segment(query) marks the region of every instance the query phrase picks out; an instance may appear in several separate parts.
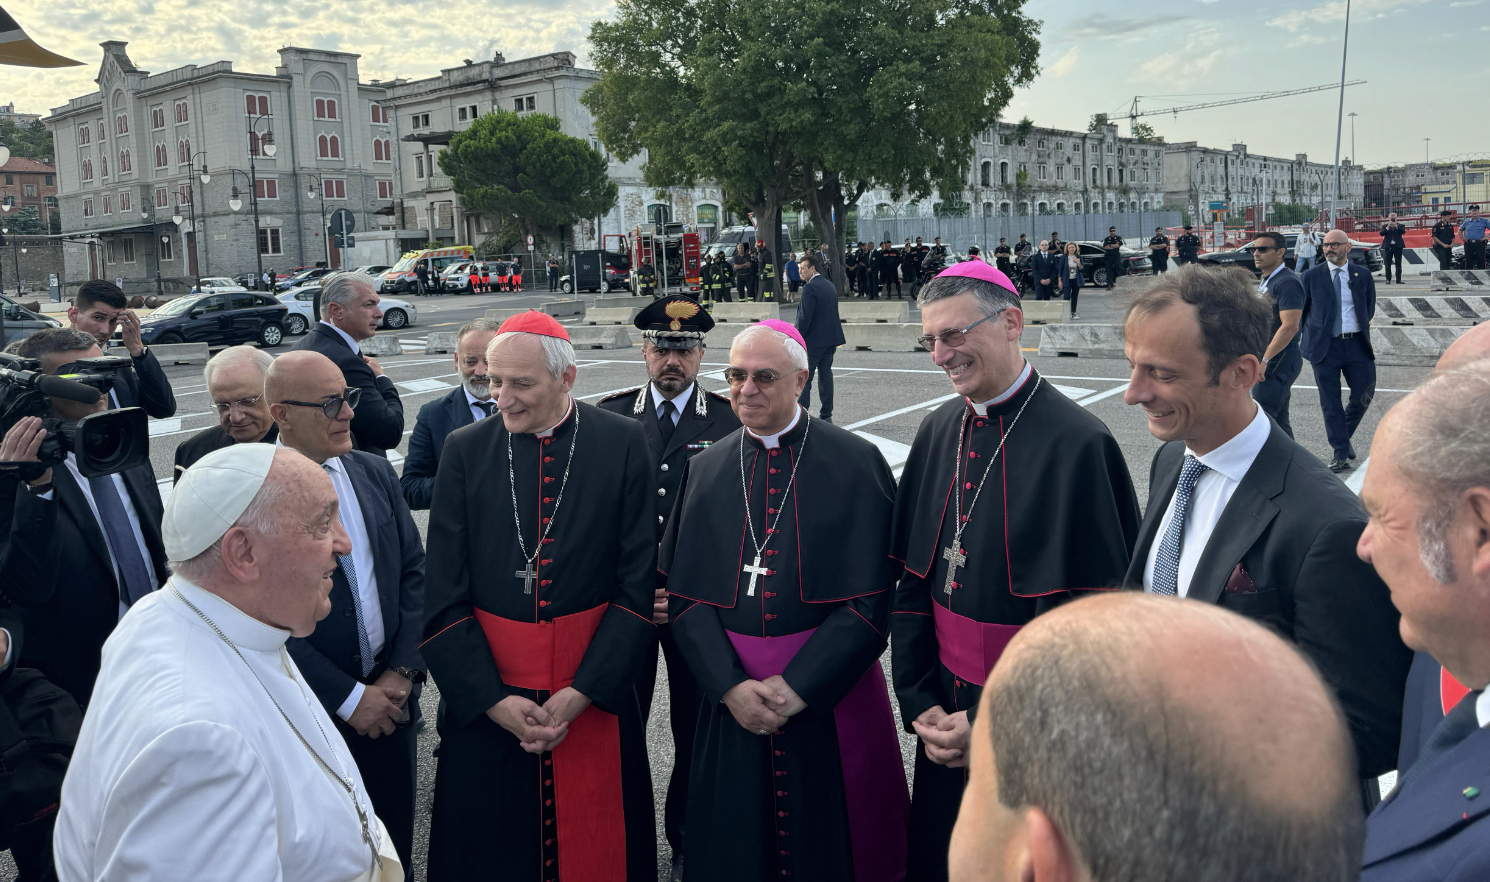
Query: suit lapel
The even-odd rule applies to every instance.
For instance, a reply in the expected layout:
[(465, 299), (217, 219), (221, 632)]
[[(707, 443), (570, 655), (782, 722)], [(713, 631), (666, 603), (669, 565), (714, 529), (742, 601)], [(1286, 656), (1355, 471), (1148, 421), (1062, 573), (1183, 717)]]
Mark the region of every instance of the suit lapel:
[(1482, 728), (1472, 734), (1422, 774), (1402, 783), (1370, 816), (1363, 863), (1368, 867), (1425, 844), (1490, 812), (1490, 801), (1470, 798), (1469, 792), (1490, 789), (1490, 776), (1485, 759), (1490, 750), (1490, 728)]
[(166, 573), (161, 525), (163, 517), (163, 508), (158, 487), (155, 483), (153, 474), (140, 468), (131, 468), (120, 474), (139, 518), (146, 547), (149, 552), (159, 585), (164, 584)]
[(457, 388), (448, 398), (449, 413), (452, 420), (452, 430), (474, 423), (475, 419), (465, 395), (464, 388)]
[(1184, 457), (1166, 457), (1164, 450), (1156, 464), (1156, 468), (1150, 477), (1151, 485), (1148, 506), (1131, 559), (1126, 581), (1128, 585), (1142, 589), (1148, 555), (1157, 536), (1158, 527), (1176, 489)]
[(1237, 487), (1212, 532), (1191, 579), (1187, 597), (1212, 604), (1218, 600), (1233, 570), (1279, 511), (1272, 499), (1283, 491), (1285, 474), (1292, 457), (1286, 437), (1276, 424), (1270, 423), (1270, 434), (1262, 449)]
[(653, 391), (649, 384), (644, 390), (644, 408), (640, 417), (649, 448), (657, 455), (660, 461), (663, 457), (664, 445), (658, 419), (659, 419), (653, 396)]
[(395, 629), (390, 625), (396, 612), (394, 599), (398, 593), (391, 588), (399, 583), (398, 562), (381, 552), (385, 549), (399, 548), (398, 538), (394, 533), (390, 511), (383, 496), (363, 465), (352, 456), (345, 456), (341, 459), (356, 494), (369, 542), (379, 589), (379, 602), (384, 623), (385, 645), (390, 642), (389, 636)]
[(71, 470), (63, 464), (54, 469), (54, 485), (59, 501), (65, 501), (67, 510), (73, 513), (73, 518), (83, 535), (90, 550), (105, 570), (113, 574), (114, 568), (108, 552), (108, 546), (100, 523)]

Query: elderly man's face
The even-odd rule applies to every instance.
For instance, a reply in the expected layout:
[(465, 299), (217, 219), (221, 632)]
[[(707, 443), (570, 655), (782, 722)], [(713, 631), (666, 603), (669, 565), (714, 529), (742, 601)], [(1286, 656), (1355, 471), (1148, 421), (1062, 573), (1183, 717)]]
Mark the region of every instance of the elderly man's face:
[(938, 338), (932, 345), (931, 357), (934, 363), (945, 371), (955, 391), (977, 402), (986, 401), (1002, 393), (1015, 378), (1003, 375), (1010, 361), (1010, 347), (1017, 349), (1022, 317), (1018, 310), (1006, 310), (1001, 314), (985, 321), (983, 308), (971, 293), (933, 300), (922, 308), (922, 328), (925, 335), (940, 335), (943, 331), (968, 328), (960, 345), (950, 348)]
[[(59, 418), (67, 420), (76, 420), (92, 414), (101, 412), (109, 408), (109, 397), (103, 394), (96, 403), (88, 404), (57, 398), (49, 398), (53, 414)], [(72, 350), (43, 354), (40, 359), (43, 374), (58, 374), (61, 368), (83, 358), (101, 357), (102, 350), (96, 345), (84, 350)]]
[(328, 474), (304, 458), (282, 471), (278, 457), (268, 480), (292, 480), (297, 486), (285, 501), (283, 516), (275, 518), (276, 527), (267, 535), (250, 536), (256, 561), (260, 561), (260, 580), (267, 593), (260, 612), (267, 624), (289, 631), (294, 637), (307, 638), (332, 609), (329, 597), (338, 557), (352, 553), (351, 541), (338, 516), (338, 499)]
[(490, 342), (495, 337), (496, 331), (474, 331), (467, 334), (459, 341), (455, 358), (456, 366), (466, 390), (477, 399), (486, 400), (490, 398), (490, 389), (487, 376), (486, 349)]
[(731, 403), (735, 412), (745, 426), (761, 435), (779, 433), (790, 423), (797, 411), (797, 401), (806, 383), (807, 371), (793, 368), (783, 342), (763, 334), (735, 343), (730, 352), (730, 371), (744, 371), (743, 379), (731, 378)]
[(216, 371), (213, 375), (208, 390), (218, 414), (221, 428), (238, 443), (250, 443), (259, 441), (267, 434), (273, 422), (268, 402), (264, 394), (265, 373), (256, 363), (239, 363)]
[(364, 284), (358, 282), (357, 287), (357, 294), (348, 305), (329, 303), (325, 305), (325, 313), (331, 322), (355, 340), (359, 341), (370, 338), (375, 335), (383, 314), (379, 306), (380, 298), (370, 283)]
[(649, 379), (665, 397), (672, 397), (681, 393), (695, 382), (704, 353), (704, 347), (701, 342), (689, 349), (667, 349), (657, 347), (652, 340), (644, 340), (643, 351)]
[(558, 379), (551, 376), (542, 344), (537, 336), (525, 334), (507, 338), (495, 337), (487, 349), (487, 371), (492, 395), (508, 431), (515, 434), (543, 432), (555, 426), (566, 414), (569, 403), (568, 394), (573, 385), (577, 371), (571, 364)]

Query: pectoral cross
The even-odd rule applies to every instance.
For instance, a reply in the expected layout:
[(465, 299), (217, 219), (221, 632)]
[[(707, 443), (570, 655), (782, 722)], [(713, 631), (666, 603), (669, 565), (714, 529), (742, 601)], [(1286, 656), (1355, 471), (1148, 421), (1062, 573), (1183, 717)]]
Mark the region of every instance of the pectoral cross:
[(950, 595), (954, 587), (956, 570), (960, 567), (965, 567), (966, 561), (966, 555), (958, 546), (954, 545), (943, 549), (942, 557), (948, 561), (947, 575), (943, 593)]
[(746, 572), (751, 573), (747, 591), (747, 596), (754, 596), (757, 577), (764, 576), (767, 574), (768, 570), (760, 565), (762, 557), (760, 553), (757, 553), (752, 564), (742, 567), (742, 573)]
[(524, 580), (524, 594), (532, 594), (533, 581), (536, 576), (536, 572), (532, 560), (525, 563), (525, 569), (521, 570), (515, 571), (514, 576)]

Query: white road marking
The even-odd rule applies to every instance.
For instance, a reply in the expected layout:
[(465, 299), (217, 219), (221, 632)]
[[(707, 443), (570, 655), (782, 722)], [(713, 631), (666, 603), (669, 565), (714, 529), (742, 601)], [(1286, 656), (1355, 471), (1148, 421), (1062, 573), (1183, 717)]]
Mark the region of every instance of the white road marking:
[(398, 382), (397, 385), (412, 393), (422, 393), (453, 388), (453, 384), (449, 383), (437, 378), (421, 378), (412, 380)]
[(956, 393), (951, 393), (872, 417), (842, 427), (851, 431), (861, 427), (938, 404), (959, 397)]
[(166, 418), (164, 419), (151, 420), (148, 425), (149, 436), (154, 437), (178, 433), (181, 428), (181, 422), (182, 418)]
[(163, 479), (157, 480), (157, 485), (161, 500), (163, 506), (169, 498), (174, 485), (174, 478)]
[(1088, 407), (1096, 402), (1125, 392), (1129, 385), (1125, 382), (1121, 386), (1101, 392), (1078, 401), (1081, 406)]
[(1052, 383), (1051, 386), (1073, 400), (1078, 400), (1097, 391), (1095, 390)]
[(1367, 466), (1369, 462), (1369, 452), (1368, 455), (1345, 481), (1347, 487), (1359, 496), (1366, 474)]
[(876, 445), (892, 469), (903, 466), (907, 459), (910, 451), (910, 445), (862, 431), (856, 431), (855, 434)]

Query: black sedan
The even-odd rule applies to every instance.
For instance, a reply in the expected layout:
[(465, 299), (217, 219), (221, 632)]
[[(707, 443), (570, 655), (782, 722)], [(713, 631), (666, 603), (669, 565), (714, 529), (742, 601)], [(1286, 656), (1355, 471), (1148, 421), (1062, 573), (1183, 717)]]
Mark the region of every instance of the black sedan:
[(141, 319), (141, 337), (145, 344), (168, 344), (205, 342), (210, 346), (227, 346), (254, 342), (265, 348), (280, 345), (284, 338), (287, 307), (270, 297), (254, 291), (193, 296), (175, 299)]
[[(1260, 271), (1256, 269), (1252, 253), (1252, 247), (1250, 243), (1240, 249), (1228, 251), (1207, 252), (1198, 256), (1197, 263), (1216, 266), (1239, 266), (1260, 277)], [(1373, 273), (1380, 272), (1384, 265), (1379, 245), (1351, 240), (1350, 261), (1361, 265)], [(1292, 270), (1296, 268), (1294, 249), (1297, 234), (1284, 234), (1287, 247), (1285, 254), (1285, 265)]]
[[(1087, 284), (1104, 288), (1108, 283), (1108, 273), (1105, 263), (1105, 251), (1099, 242), (1077, 241), (1084, 276)], [(1152, 273), (1152, 262), (1148, 251), (1122, 247), (1120, 251), (1122, 264), (1126, 269), (1126, 275), (1143, 275)]]

